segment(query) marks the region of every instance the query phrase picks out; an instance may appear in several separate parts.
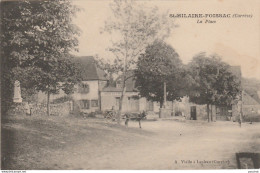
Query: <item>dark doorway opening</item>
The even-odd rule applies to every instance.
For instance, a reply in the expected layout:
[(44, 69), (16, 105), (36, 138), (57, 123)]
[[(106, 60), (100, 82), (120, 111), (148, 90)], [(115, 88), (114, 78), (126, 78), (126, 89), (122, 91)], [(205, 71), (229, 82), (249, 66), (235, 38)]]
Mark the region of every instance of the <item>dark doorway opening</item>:
[(191, 114), (191, 118), (189, 119), (193, 120), (197, 120), (196, 111), (196, 106), (191, 106), (191, 112), (190, 110)]

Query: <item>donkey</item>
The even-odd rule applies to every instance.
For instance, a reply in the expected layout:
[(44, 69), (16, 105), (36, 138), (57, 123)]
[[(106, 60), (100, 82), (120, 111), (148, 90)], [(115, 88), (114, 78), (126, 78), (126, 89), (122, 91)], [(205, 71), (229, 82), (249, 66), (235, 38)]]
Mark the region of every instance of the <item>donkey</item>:
[(125, 120), (126, 118), (125, 124), (128, 128), (128, 124), (129, 120), (131, 120), (138, 121), (139, 123), (139, 127), (142, 128), (141, 125), (141, 120), (145, 118), (147, 116), (145, 111), (141, 112), (143, 113), (128, 113), (124, 114)]

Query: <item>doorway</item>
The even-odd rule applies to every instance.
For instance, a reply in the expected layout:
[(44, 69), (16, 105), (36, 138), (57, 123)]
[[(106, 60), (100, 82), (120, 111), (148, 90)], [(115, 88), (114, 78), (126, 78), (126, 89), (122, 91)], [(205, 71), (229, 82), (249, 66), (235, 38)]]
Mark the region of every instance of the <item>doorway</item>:
[(117, 97), (115, 98), (116, 100), (116, 104), (114, 109), (117, 110), (119, 110), (120, 98), (121, 97)]
[(196, 106), (191, 106), (190, 109), (191, 118), (189, 119), (193, 120), (197, 120), (196, 113)]

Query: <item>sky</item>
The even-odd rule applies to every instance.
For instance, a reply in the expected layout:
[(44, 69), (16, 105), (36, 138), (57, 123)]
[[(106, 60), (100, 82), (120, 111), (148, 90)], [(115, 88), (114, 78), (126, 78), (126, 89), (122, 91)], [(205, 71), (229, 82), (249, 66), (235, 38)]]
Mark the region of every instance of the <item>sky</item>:
[[(178, 13), (185, 14), (243, 14), (252, 15), (252, 18), (210, 18), (217, 23), (197, 23), (198, 19), (190, 18), (180, 18), (174, 19), (169, 17), (169, 20), (174, 20), (178, 27), (173, 27), (170, 37), (165, 41), (175, 49), (183, 63), (188, 63), (192, 57), (200, 52), (205, 52), (209, 54), (215, 53), (221, 56), (223, 61), (236, 66), (241, 66), (242, 74), (243, 77), (260, 79), (260, 0), (201, 0), (150, 0), (140, 1), (138, 2), (150, 7), (157, 6), (162, 13), (168, 11), (169, 15)], [(74, 22), (81, 30), (81, 35), (79, 38), (79, 52), (74, 54), (81, 56), (93, 56), (97, 55), (101, 57), (109, 59), (112, 55), (107, 49), (111, 43), (110, 41), (113, 36), (106, 33), (100, 33), (105, 21), (112, 15), (109, 5), (112, 1), (104, 0), (74, 0), (73, 3), (82, 9), (77, 15)]]

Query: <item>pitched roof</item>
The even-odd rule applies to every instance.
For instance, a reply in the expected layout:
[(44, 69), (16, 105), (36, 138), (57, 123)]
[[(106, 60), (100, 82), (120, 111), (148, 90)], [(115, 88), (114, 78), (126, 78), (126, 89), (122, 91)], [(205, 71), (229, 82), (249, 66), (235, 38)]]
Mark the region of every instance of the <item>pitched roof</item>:
[[(126, 78), (128, 78), (126, 81), (126, 91), (137, 91), (136, 86), (135, 88), (135, 83), (136, 83), (134, 75), (134, 71), (130, 71), (126, 74)], [(117, 79), (118, 80), (122, 79), (122, 78), (122, 76)]]
[(230, 72), (237, 77), (237, 78), (241, 83), (242, 78), (241, 80), (242, 77), (241, 68), (240, 66), (230, 66)]
[[(243, 95), (244, 96), (243, 100), (245, 101), (242, 101), (246, 104), (251, 105), (260, 104), (260, 96), (259, 98), (258, 94), (256, 90), (252, 90), (252, 89), (245, 88), (245, 91)], [(240, 66), (230, 66), (230, 69), (231, 73), (235, 75), (242, 84), (243, 87), (243, 89), (245, 84), (242, 81), (242, 77), (241, 68)]]
[(260, 103), (248, 93), (247, 92), (246, 90), (244, 93), (243, 91), (243, 104), (246, 105), (260, 105)]
[(74, 60), (79, 68), (81, 72), (82, 78), (82, 80), (86, 81), (89, 80), (108, 80), (106, 76), (104, 71), (97, 67), (95, 60), (93, 56), (82, 56), (80, 57), (75, 57)]
[(120, 88), (112, 86), (109, 86), (102, 89), (103, 92), (121, 92), (122, 90), (122, 88)]
[(249, 96), (253, 99), (259, 104), (260, 104), (260, 98), (258, 94), (258, 91), (255, 90), (245, 89), (245, 94), (246, 92), (248, 96)]
[[(126, 77), (129, 79), (127, 79), (125, 84), (126, 86), (126, 92), (136, 92), (137, 90), (135, 86), (134, 73), (134, 71), (129, 71), (126, 75)], [(111, 86), (109, 86), (105, 88), (101, 91), (108, 92), (118, 92), (122, 91), (122, 88)], [(119, 76), (116, 80), (116, 82), (120, 82), (118, 81), (122, 80), (122, 76)]]

